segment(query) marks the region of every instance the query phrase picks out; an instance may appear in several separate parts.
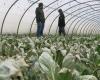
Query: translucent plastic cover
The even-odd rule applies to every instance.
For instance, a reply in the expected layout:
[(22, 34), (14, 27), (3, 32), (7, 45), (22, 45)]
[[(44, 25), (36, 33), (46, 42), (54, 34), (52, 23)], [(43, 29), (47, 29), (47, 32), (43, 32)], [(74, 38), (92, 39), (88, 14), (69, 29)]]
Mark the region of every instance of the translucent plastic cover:
[(95, 34), (99, 34), (100, 32), (100, 1), (98, 0), (0, 0), (0, 34), (23, 34), (32, 33), (36, 33), (37, 27), (37, 25), (35, 16), (35, 11), (38, 6), (38, 3), (42, 2), (44, 4), (44, 8), (45, 18), (46, 19), (45, 23), (44, 34), (54, 34), (58, 32), (58, 19), (59, 15), (58, 13), (58, 9), (62, 9), (64, 13), (65, 17), (66, 26), (65, 27), (66, 34), (91, 34), (91, 33)]

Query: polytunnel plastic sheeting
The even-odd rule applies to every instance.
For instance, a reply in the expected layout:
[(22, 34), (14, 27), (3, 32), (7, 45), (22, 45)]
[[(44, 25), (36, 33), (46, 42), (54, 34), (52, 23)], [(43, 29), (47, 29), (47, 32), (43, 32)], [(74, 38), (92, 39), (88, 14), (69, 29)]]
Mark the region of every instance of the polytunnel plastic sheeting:
[[(96, 30), (97, 29), (100, 30), (97, 26), (98, 26), (97, 22), (96, 21), (100, 22), (98, 21), (100, 20), (95, 19), (99, 16), (95, 17), (93, 17), (93, 19), (88, 20), (88, 21), (83, 23), (81, 26), (82, 26), (79, 32), (83, 34), (85, 33), (90, 33), (95, 25)], [(90, 23), (91, 21), (92, 23), (93, 24)], [(100, 19), (100, 18), (99, 17), (99, 19)], [(99, 24), (99, 26), (100, 26), (100, 25)], [(87, 32), (87, 31), (88, 31), (89, 32)]]
[[(68, 22), (67, 21), (68, 27), (70, 27), (68, 23), (69, 21), (69, 17), (70, 18), (69, 16), (71, 16), (77, 17), (77, 15), (76, 14), (72, 15), (74, 14), (71, 15), (71, 14), (68, 16), (67, 15), (67, 20)], [(79, 13), (79, 9), (82, 10), (84, 10), (82, 8), (84, 7), (81, 8), (79, 8), (77, 12)], [(76, 10), (75, 10), (70, 13), (76, 12)], [(73, 8), (77, 7), (78, 6), (74, 6)], [(87, 7), (86, 5), (85, 8), (87, 8)], [(88, 7), (91, 8), (89, 5)], [(68, 13), (68, 10), (67, 11)], [(79, 15), (78, 14), (78, 16), (79, 16)], [(71, 24), (71, 21), (70, 22)]]
[[(58, 30), (58, 16), (59, 18), (58, 9), (62, 8), (61, 9), (64, 11), (66, 22), (65, 20), (66, 24), (65, 28), (66, 34), (69, 34), (74, 33), (74, 34), (78, 33), (78, 34), (82, 33), (86, 34), (95, 33), (100, 33), (99, 30), (100, 30), (99, 27), (100, 23), (97, 17), (96, 16), (94, 22), (91, 18), (89, 19), (87, 18), (86, 22), (83, 22), (86, 17), (93, 16), (94, 15), (100, 17), (100, 16), (98, 16), (100, 9), (100, 1), (98, 0), (0, 0), (0, 28), (1, 34), (17, 34), (30, 33), (36, 33), (37, 26), (35, 16), (35, 10), (38, 5), (38, 3), (43, 2), (44, 6), (44, 11), (46, 19), (44, 31), (44, 33), (48, 34), (48, 33), (52, 34), (57, 32)], [(89, 25), (85, 24), (88, 23), (89, 23)], [(91, 28), (89, 26), (90, 24)], [(83, 24), (85, 25), (82, 25)], [(94, 26), (96, 27), (93, 27)], [(93, 32), (94, 31), (96, 32)]]
[[(85, 28), (88, 27), (86, 26), (91, 27), (86, 24), (88, 23), (91, 24), (91, 25), (95, 23), (97, 24), (95, 25), (100, 25), (99, 22), (100, 24), (99, 18), (100, 20), (100, 15), (99, 17), (100, 13), (97, 17), (96, 15), (98, 14), (94, 15), (96, 14), (93, 15), (89, 17), (87, 15), (87, 18), (83, 18), (85, 19), (81, 20), (77, 23), (80, 23), (77, 25), (78, 27), (76, 31), (78, 32), (81, 33), (85, 31), (85, 30), (89, 30)], [(96, 28), (100, 29), (97, 27), (96, 27)], [(93, 28), (89, 29), (91, 30)], [(79, 30), (80, 31), (78, 31), (78, 30)]]
[[(83, 11), (84, 13), (88, 14), (88, 11), (87, 10), (91, 10), (91, 12), (93, 12), (93, 10), (89, 6), (83, 7), (82, 8), (79, 8), (79, 6), (73, 6), (73, 8), (76, 8), (71, 13), (68, 13), (68, 8), (67, 11), (65, 10), (65, 18), (67, 18), (66, 21), (68, 21), (66, 24), (68, 24), (69, 27), (70, 27), (68, 23), (69, 22), (72, 23), (72, 21), (69, 21), (69, 20), (74, 20), (74, 18), (76, 18), (80, 16), (81, 17), (80, 14), (83, 14)], [(98, 7), (95, 7), (98, 8), (100, 5)], [(78, 14), (76, 15), (76, 13)], [(71, 18), (73, 18), (71, 19)], [(94, 6), (94, 5), (93, 5)], [(71, 6), (72, 7), (72, 6)], [(78, 7), (78, 8), (77, 8)], [(79, 8), (79, 9), (78, 8)], [(71, 9), (70, 9), (71, 10)], [(67, 15), (66, 15), (67, 14)], [(66, 27), (67, 28), (67, 27)]]
[[(78, 25), (80, 21), (88, 17), (93, 15), (94, 14), (98, 13), (99, 12), (94, 12), (92, 11), (91, 13), (90, 9), (88, 12), (80, 15), (76, 17), (73, 17), (71, 21), (69, 23), (69, 27), (68, 31), (70, 32), (75, 32), (79, 29), (77, 28), (81, 28), (81, 26), (83, 22), (82, 21), (80, 25)], [(76, 30), (76, 31), (73, 30), (77, 29)], [(66, 25), (68, 24), (67, 22)], [(92, 23), (91, 21), (90, 23)], [(100, 9), (99, 10), (100, 12)], [(95, 16), (96, 16), (96, 15), (95, 14)], [(87, 20), (88, 22), (88, 19)], [(70, 31), (70, 30), (71, 30), (72, 31)]]

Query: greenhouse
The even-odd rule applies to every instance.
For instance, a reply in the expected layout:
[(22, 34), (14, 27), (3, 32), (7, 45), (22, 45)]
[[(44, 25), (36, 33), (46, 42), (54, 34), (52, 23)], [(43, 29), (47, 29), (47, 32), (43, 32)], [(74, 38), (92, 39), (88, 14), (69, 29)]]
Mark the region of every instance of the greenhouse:
[(100, 80), (100, 0), (0, 0), (0, 80)]

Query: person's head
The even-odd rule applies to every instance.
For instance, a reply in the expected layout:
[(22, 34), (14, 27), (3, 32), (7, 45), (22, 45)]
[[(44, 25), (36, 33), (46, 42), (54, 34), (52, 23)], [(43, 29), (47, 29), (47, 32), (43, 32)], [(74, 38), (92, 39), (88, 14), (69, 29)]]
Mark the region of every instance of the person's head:
[(62, 9), (60, 9), (58, 10), (59, 14), (62, 14), (63, 13)]
[(43, 3), (39, 3), (39, 5), (38, 6), (43, 9)]

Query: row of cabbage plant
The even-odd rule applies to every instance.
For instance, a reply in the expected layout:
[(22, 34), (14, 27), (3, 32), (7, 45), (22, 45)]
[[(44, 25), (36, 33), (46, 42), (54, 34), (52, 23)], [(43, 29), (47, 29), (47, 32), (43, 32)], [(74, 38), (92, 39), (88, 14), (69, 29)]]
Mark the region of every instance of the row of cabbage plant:
[(8, 58), (10, 58), (16, 55), (19, 55), (25, 58), (25, 61), (31, 66), (26, 69), (26, 68), (22, 71), (24, 78), (22, 79), (27, 80), (100, 80), (100, 38), (94, 37), (72, 37), (71, 39), (66, 36), (47, 36), (38, 38), (36, 37), (17, 37), (17, 38), (13, 36), (7, 37), (9, 36), (3, 36), (1, 41), (0, 42), (0, 62), (2, 62)]

